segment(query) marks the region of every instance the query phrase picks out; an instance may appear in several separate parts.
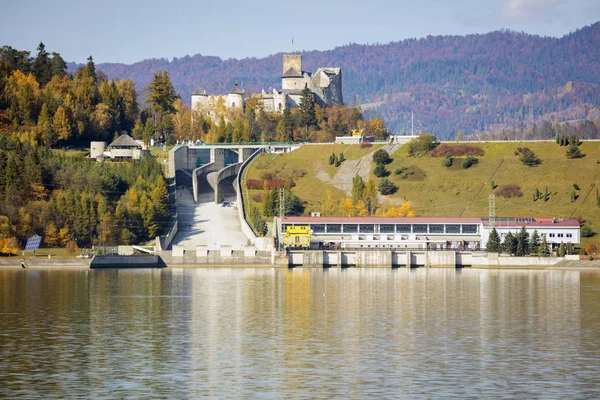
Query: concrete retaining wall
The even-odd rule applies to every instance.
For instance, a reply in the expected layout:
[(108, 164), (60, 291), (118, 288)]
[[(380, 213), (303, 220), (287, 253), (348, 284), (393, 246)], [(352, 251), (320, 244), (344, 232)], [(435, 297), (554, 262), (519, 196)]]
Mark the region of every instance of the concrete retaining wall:
[(483, 268), (519, 267), (533, 268), (537, 267), (541, 268), (555, 265), (565, 259), (564, 257), (521, 257), (501, 256), (496, 253), (483, 253), (483, 254), (472, 255), (472, 267)]
[[(261, 252), (253, 256), (248, 256), (244, 254), (249, 254), (247, 250), (241, 251), (233, 251), (229, 250), (224, 253), (222, 249), (218, 250), (207, 250), (203, 248), (195, 251), (185, 251), (182, 257), (175, 256), (170, 252), (164, 252), (160, 254), (162, 260), (168, 267), (186, 265), (192, 266), (197, 265), (213, 265), (228, 266), (253, 265), (274, 266), (272, 260), (270, 253)], [(287, 268), (287, 265), (280, 265)]]
[(251, 244), (256, 245), (257, 237), (254, 232), (246, 221), (243, 198), (243, 190), (241, 184), (242, 179), (241, 178), (243, 174), (245, 169), (256, 156), (263, 151), (263, 149), (259, 149), (252, 154), (241, 166), (239, 170), (238, 175), (236, 179), (237, 195), (236, 201), (238, 209), (238, 216), (239, 216), (242, 233), (248, 238)]

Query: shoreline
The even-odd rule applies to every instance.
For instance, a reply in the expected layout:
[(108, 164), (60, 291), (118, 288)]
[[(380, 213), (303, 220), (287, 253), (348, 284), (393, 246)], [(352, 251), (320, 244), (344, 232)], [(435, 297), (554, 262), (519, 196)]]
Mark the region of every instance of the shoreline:
[[(26, 258), (25, 261), (29, 266), (24, 269), (37, 270), (97, 269), (171, 269), (182, 268), (186, 269), (207, 268), (230, 268), (234, 269), (253, 268), (257, 268), (292, 269), (296, 268), (335, 269), (368, 269), (377, 268), (406, 269), (406, 266), (399, 267), (379, 266), (357, 267), (341, 267), (305, 266), (297, 266), (293, 267), (285, 264), (278, 264), (260, 263), (252, 264), (248, 263), (242, 264), (204, 264), (193, 263), (188, 264), (180, 263), (173, 264), (162, 267), (151, 266), (147, 267), (124, 267), (90, 268), (90, 261), (78, 259), (65, 259), (39, 260)], [(447, 269), (451, 268), (458, 269), (503, 270), (557, 270), (600, 271), (600, 260), (589, 261), (589, 260), (565, 260), (551, 266), (545, 266), (533, 264), (529, 266), (523, 265), (485, 266), (481, 265), (460, 267), (430, 267), (418, 266), (410, 269)], [(21, 270), (21, 258), (15, 257), (11, 259), (5, 258), (0, 260), (0, 270), (17, 269)]]

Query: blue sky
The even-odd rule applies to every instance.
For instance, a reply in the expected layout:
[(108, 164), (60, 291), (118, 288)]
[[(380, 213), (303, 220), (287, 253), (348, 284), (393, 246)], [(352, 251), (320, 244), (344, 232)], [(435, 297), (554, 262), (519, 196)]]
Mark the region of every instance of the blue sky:
[(263, 57), (273, 53), (316, 49), (324, 50), (352, 43), (382, 43), (432, 35), (483, 33), (500, 29), (509, 29), (528, 33), (558, 37), (600, 20), (600, 0), (430, 0), (410, 1), (396, 0), (306, 0), (302, 1), (222, 0), (147, 0), (135, 2), (123, 0), (0, 0), (0, 44), (35, 52), (38, 42), (43, 41), (48, 51), (58, 51), (66, 61), (83, 62), (91, 54), (97, 62), (116, 62), (131, 63), (150, 58), (172, 58), (195, 54), (214, 55), (224, 58)]

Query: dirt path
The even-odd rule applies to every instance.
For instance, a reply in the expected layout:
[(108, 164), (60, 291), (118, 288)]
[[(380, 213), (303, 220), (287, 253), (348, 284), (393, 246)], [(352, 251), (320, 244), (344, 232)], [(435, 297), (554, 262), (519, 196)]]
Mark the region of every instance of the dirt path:
[[(368, 179), (371, 171), (371, 164), (373, 153), (377, 150), (373, 150), (358, 160), (346, 160), (340, 165), (337, 172), (332, 179), (324, 170), (319, 171), (316, 175), (317, 178), (324, 182), (344, 191), (347, 195), (351, 195), (352, 189), (352, 180), (356, 175), (360, 175), (366, 183)], [(390, 154), (390, 155), (399, 148), (400, 145), (396, 144), (392, 144), (381, 147)]]

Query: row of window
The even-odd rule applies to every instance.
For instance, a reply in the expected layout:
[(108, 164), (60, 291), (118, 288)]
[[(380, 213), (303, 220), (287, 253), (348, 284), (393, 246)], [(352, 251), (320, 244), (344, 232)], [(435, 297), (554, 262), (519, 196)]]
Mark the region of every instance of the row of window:
[(478, 225), (474, 224), (309, 224), (310, 228), (315, 234), (322, 233), (394, 233), (447, 234), (478, 234)]
[(553, 234), (555, 233), (550, 233), (547, 235), (551, 238), (557, 237), (560, 238), (566, 237), (571, 239), (572, 235), (571, 233), (562, 234), (564, 233)]

